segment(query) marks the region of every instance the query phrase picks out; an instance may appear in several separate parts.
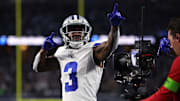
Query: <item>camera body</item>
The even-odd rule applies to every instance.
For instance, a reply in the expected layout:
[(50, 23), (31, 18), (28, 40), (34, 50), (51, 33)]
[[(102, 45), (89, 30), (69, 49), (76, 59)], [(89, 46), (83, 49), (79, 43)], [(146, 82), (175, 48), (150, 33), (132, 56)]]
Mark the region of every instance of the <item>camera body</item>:
[[(144, 40), (142, 41), (136, 41), (133, 49), (128, 53), (129, 52), (119, 53), (121, 52), (117, 53), (116, 52), (113, 56), (114, 60), (114, 72), (115, 70), (114, 78), (116, 82), (120, 84), (128, 87), (131, 86), (134, 90), (134, 92), (136, 92), (138, 88), (143, 86), (146, 81), (147, 78), (150, 77), (152, 72), (153, 68), (155, 68), (155, 60), (156, 56), (155, 51), (154, 52), (152, 45), (151, 47), (151, 42), (148, 40)], [(137, 97), (136, 93), (135, 95), (134, 93), (133, 97)], [(126, 90), (128, 90), (127, 88)]]

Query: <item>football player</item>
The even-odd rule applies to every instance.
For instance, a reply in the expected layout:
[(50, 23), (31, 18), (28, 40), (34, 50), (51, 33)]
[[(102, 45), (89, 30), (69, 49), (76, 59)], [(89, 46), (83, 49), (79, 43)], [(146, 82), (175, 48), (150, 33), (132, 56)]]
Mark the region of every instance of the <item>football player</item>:
[(72, 15), (66, 18), (63, 23), (61, 28), (60, 29), (60, 34), (62, 35), (65, 45), (58, 48), (54, 55), (52, 56), (47, 56), (48, 51), (53, 48), (57, 46), (58, 46), (53, 40), (54, 33), (53, 33), (48, 37), (47, 38), (44, 43), (41, 50), (38, 52), (34, 60), (33, 66), (33, 70), (37, 72), (41, 72), (61, 69), (62, 95), (63, 93), (62, 97), (63, 101), (96, 101), (97, 99), (96, 95), (99, 88), (102, 75), (103, 71), (103, 61), (117, 48), (120, 31), (119, 30), (119, 26), (122, 20), (124, 20), (124, 16), (123, 18), (118, 10), (118, 6), (117, 2), (114, 6), (113, 12), (112, 13), (108, 13), (108, 18), (111, 24), (111, 28), (109, 33), (108, 40), (100, 44), (95, 42), (89, 42), (90, 36), (92, 29), (90, 25), (87, 20), (83, 17), (78, 15)]

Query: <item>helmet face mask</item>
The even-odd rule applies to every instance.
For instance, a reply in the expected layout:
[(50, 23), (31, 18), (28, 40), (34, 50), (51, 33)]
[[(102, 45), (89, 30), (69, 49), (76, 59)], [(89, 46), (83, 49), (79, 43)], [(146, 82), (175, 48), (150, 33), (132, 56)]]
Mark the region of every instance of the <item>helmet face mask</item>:
[(84, 37), (85, 36), (88, 34), (84, 32), (86, 32), (85, 29), (86, 31), (85, 25), (68, 25), (67, 28), (62, 29), (65, 30), (63, 31), (68, 33), (67, 36), (71, 41), (78, 41), (85, 40)]
[(63, 40), (65, 43), (67, 45), (73, 48), (80, 48), (89, 41), (89, 39), (91, 32), (92, 29), (88, 22), (84, 17), (76, 15), (72, 15), (72, 16), (67, 17), (64, 21), (61, 28), (60, 27), (60, 32), (63, 38)]

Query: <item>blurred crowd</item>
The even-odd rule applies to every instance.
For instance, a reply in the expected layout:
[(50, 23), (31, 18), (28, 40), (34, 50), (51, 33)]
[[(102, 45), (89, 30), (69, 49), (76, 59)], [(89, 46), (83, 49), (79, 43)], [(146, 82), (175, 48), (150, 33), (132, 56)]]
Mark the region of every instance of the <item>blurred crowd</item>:
[(0, 60), (0, 97), (14, 96), (14, 92), (16, 87), (16, 70), (15, 66), (16, 68), (15, 57), (15, 51), (12, 51), (14, 50), (10, 47), (0, 47), (0, 54), (1, 52), (0, 57), (1, 57)]
[[(59, 71), (44, 73), (35, 73), (32, 69), (32, 62), (34, 57), (35, 51), (36, 50), (40, 48), (34, 47), (27, 47), (29, 48), (25, 51), (22, 51), (22, 92), (22, 96), (26, 98), (34, 98), (51, 97), (55, 97), (59, 98), (61, 95), (61, 88), (60, 84)], [(1, 54), (0, 63), (0, 98), (2, 98), (15, 97), (16, 95), (16, 64), (15, 47), (3, 46), (4, 47), (0, 47), (1, 48), (0, 53), (3, 53)]]

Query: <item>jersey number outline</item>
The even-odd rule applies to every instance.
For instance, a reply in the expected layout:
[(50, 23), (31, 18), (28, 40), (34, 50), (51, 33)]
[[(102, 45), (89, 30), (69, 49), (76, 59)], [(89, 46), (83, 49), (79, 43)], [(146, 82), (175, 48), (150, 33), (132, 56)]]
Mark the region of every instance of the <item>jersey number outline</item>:
[(70, 62), (66, 64), (65, 67), (64, 72), (68, 72), (69, 69), (72, 69), (71, 73), (69, 75), (69, 79), (72, 80), (72, 85), (69, 85), (69, 82), (66, 82), (65, 85), (65, 92), (69, 92), (76, 91), (78, 87), (78, 80), (76, 76), (77, 72), (77, 62)]

